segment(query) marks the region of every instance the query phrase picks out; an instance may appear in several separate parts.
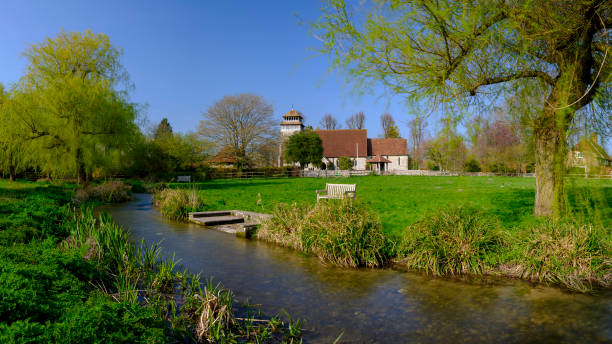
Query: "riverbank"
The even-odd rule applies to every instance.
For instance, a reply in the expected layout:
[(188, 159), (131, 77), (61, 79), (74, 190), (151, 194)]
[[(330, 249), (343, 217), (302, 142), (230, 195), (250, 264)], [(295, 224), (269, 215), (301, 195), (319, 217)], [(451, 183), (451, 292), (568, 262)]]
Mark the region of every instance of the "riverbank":
[[(569, 191), (572, 216), (558, 221), (534, 218), (531, 214), (516, 215), (525, 212), (525, 206), (515, 207), (530, 190), (525, 179), (463, 177), (445, 180), (435, 179), (435, 185), (423, 187), (420, 183), (430, 181), (424, 177), (392, 177), (355, 177), (351, 182), (358, 182), (358, 197), (355, 203), (325, 202), (315, 204), (301, 200), (317, 182), (324, 186), (324, 181), (313, 179), (234, 181), (192, 184), (186, 189), (172, 189), (156, 194), (156, 201), (165, 216), (176, 219), (190, 211), (220, 210), (226, 207), (236, 208), (243, 204), (247, 210), (265, 210), (262, 192), (279, 200), (289, 199), (294, 195), (299, 200), (286, 204), (278, 202), (271, 208), (276, 218), (262, 225), (257, 234), (258, 238), (312, 254), (330, 263), (350, 267), (372, 267), (383, 266), (390, 263), (440, 276), (449, 276), (465, 274), (505, 276), (559, 286), (576, 292), (591, 292), (612, 287), (612, 238), (608, 200), (612, 195), (612, 186), (598, 181), (577, 181)], [(424, 188), (433, 189), (424, 204), (408, 203), (405, 212), (413, 212), (415, 208), (424, 211), (415, 221), (406, 223), (403, 230), (394, 229), (403, 220), (415, 214), (399, 216), (391, 230), (382, 219), (390, 210), (399, 215), (403, 199), (396, 196), (399, 188), (413, 196), (423, 192)], [(444, 183), (447, 196), (439, 199), (437, 208), (432, 207), (431, 201)], [(498, 200), (518, 196), (503, 206), (481, 205), (494, 199)], [(259, 208), (246, 205), (249, 195), (257, 195), (255, 202)], [(472, 190), (456, 187), (471, 184)], [(458, 194), (469, 195), (468, 199), (460, 199)], [(267, 194), (274, 188), (274, 194)]]
[(265, 313), (274, 314), (287, 310), (295, 318), (303, 319), (302, 331), (305, 343), (333, 343), (341, 333), (340, 343), (448, 343), (449, 338), (470, 344), (494, 342), (517, 343), (531, 342), (596, 343), (609, 343), (612, 339), (612, 290), (591, 294), (566, 292), (559, 288), (526, 282), (522, 280), (484, 276), (463, 275), (452, 277), (436, 277), (421, 272), (404, 271), (388, 268), (343, 268), (330, 263), (325, 263), (315, 256), (263, 241), (239, 238), (220, 231), (206, 229), (196, 224), (167, 220), (152, 203), (152, 195), (138, 194), (135, 201), (105, 208), (117, 222), (128, 228), (135, 240), (157, 241), (163, 239), (164, 254), (175, 252), (182, 258), (181, 263), (192, 272), (200, 271), (223, 282), (226, 287), (236, 291), (235, 298), (241, 302), (259, 303)]
[(53, 185), (38, 183), (0, 181), (0, 293), (2, 297), (0, 304), (0, 342), (113, 342), (136, 343), (257, 341), (262, 342), (298, 342), (301, 330), (298, 322), (285, 323), (280, 317), (254, 318), (261, 316), (255, 307), (235, 304), (232, 292), (187, 271), (178, 271), (180, 259), (161, 259), (159, 244), (148, 245), (143, 241), (135, 246), (130, 240), (129, 234), (106, 215), (95, 216), (92, 205), (85, 199), (75, 203), (72, 198), (77, 194), (73, 185)]

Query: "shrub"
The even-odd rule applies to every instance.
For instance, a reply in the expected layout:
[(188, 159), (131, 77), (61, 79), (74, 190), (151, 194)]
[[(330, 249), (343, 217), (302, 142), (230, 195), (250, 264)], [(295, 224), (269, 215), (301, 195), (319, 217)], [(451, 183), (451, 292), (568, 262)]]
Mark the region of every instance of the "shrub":
[(468, 273), (482, 274), (491, 266), (496, 265), (495, 256), (501, 249), (503, 244), (498, 222), (492, 218), (475, 209), (463, 207), (441, 209), (408, 227), (398, 249), (398, 260), (410, 268), (421, 269), (436, 275)]
[(338, 168), (341, 170), (351, 170), (353, 166), (351, 159), (347, 157), (340, 157), (338, 163)]
[(346, 267), (357, 267), (361, 266), (372, 267), (381, 266), (388, 260), (390, 253), (390, 243), (384, 234), (378, 216), (368, 209), (361, 203), (350, 200), (322, 202), (312, 206), (307, 205), (303, 206), (281, 204), (276, 207), (273, 218), (262, 225), (257, 234), (258, 238), (273, 242), (299, 250), (312, 253), (325, 261)]
[(470, 158), (465, 162), (464, 169), (467, 172), (480, 172), (481, 170), (481, 168), (479, 162), (473, 158)]
[(196, 190), (176, 189), (164, 189), (155, 194), (155, 205), (160, 208), (161, 213), (166, 217), (175, 220), (183, 221), (187, 219), (189, 212), (199, 211), (206, 207), (205, 202)]
[(547, 283), (560, 284), (571, 290), (584, 292), (590, 290), (594, 287), (612, 287), (612, 238), (611, 231), (603, 226), (568, 220), (562, 221), (543, 219), (534, 225), (523, 229), (519, 234), (512, 237), (513, 243), (513, 252), (511, 261), (501, 267), (504, 271), (516, 277), (525, 278)]

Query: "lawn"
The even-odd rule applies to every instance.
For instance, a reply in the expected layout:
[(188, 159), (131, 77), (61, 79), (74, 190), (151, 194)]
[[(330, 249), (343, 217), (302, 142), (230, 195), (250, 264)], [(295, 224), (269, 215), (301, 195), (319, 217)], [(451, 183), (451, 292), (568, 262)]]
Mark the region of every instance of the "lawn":
[[(191, 187), (199, 189), (212, 210), (235, 209), (265, 212), (271, 212), (276, 203), (316, 203), (316, 189), (324, 189), (326, 183), (357, 183), (357, 198), (367, 204), (379, 214), (385, 231), (396, 234), (423, 216), (438, 208), (459, 205), (468, 205), (481, 209), (496, 216), (505, 226), (509, 227), (534, 220), (532, 215), (535, 193), (535, 179), (514, 177), (438, 177), (413, 176), (367, 176), (336, 179), (302, 178), (280, 179), (216, 180), (201, 183), (181, 184), (181, 187)], [(578, 214), (600, 219), (607, 225), (612, 225), (612, 180), (567, 179), (568, 198), (573, 209)]]

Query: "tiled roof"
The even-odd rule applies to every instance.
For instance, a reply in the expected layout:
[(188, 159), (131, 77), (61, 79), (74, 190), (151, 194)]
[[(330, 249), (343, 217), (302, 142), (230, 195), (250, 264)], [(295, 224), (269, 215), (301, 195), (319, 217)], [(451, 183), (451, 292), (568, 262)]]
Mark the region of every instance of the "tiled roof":
[(378, 155), (378, 156), (375, 157), (366, 161), (368, 163), (391, 163), (391, 161)]
[(321, 137), (323, 148), (323, 157), (353, 157), (357, 156), (362, 157), (366, 157), (368, 153), (367, 146), (367, 129), (346, 129), (342, 130), (314, 130)]
[(283, 125), (301, 125), (303, 124), (299, 121), (289, 121), (285, 120), (280, 123)]
[(283, 114), (283, 118), (290, 117), (298, 117), (303, 118), (300, 112), (295, 111), (295, 110), (292, 109), (284, 115)]
[(368, 142), (368, 156), (384, 155), (388, 156), (391, 155), (393, 156), (408, 155), (407, 140), (403, 138), (371, 138), (367, 140)]

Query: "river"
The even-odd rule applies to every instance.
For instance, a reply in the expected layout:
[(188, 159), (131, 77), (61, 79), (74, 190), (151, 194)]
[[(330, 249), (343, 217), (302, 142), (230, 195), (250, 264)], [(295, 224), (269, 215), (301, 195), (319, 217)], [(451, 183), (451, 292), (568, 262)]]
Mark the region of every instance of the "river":
[(198, 225), (173, 222), (166, 219), (152, 206), (151, 195), (137, 194), (134, 201), (105, 208), (117, 222), (128, 229), (136, 242), (143, 238), (148, 243), (163, 241), (161, 245), (165, 256), (175, 253), (182, 266), (207, 278), (211, 277), (233, 291), (240, 302), (249, 299), (250, 304), (261, 304), (264, 313), (273, 315), (285, 309), (292, 317), (305, 320), (304, 343), (332, 343), (342, 332), (341, 343), (608, 343), (612, 343), (612, 292), (606, 292), (596, 296), (568, 293), (558, 289), (512, 280), (497, 280), (492, 283), (456, 281), (389, 269), (343, 269), (323, 264), (318, 259), (267, 243), (235, 237), (225, 233), (205, 229)]

